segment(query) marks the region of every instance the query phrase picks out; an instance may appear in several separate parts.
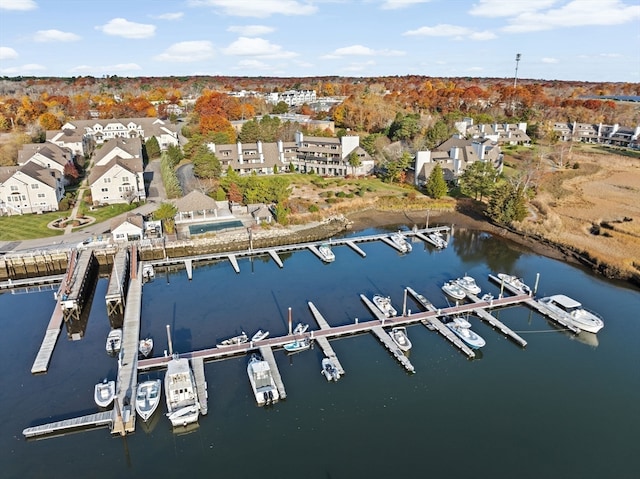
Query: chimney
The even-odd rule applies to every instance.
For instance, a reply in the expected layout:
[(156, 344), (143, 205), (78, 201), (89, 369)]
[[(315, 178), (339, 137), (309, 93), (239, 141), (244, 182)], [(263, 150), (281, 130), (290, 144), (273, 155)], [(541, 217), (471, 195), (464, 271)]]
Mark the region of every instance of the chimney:
[(243, 160), (242, 145), (240, 141), (238, 141), (237, 144), (237, 148), (238, 160), (240, 164), (243, 164)]
[(264, 156), (263, 152), (262, 143), (259, 139), (257, 142), (257, 148), (259, 155), (260, 163), (264, 163)]
[(284, 163), (284, 159), (283, 142), (282, 140), (278, 140), (277, 143), (278, 152), (279, 160)]

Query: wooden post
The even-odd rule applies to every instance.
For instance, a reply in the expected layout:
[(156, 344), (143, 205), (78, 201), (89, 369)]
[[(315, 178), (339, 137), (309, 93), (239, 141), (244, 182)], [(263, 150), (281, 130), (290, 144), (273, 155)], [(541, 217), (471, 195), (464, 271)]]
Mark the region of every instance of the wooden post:
[(170, 325), (167, 324), (166, 326), (168, 341), (169, 352), (170, 356), (173, 356), (173, 349), (171, 336), (170, 329)]

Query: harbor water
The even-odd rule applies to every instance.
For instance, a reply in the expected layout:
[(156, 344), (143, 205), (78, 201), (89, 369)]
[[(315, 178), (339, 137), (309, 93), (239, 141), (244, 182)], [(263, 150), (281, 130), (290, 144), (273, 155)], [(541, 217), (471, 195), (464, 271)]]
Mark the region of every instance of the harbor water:
[[(345, 337), (330, 342), (346, 372), (338, 382), (329, 383), (320, 372), (322, 355), (319, 346), (289, 357), (281, 349), (274, 352), (288, 398), (270, 407), (258, 408), (253, 397), (246, 372), (247, 356), (204, 363), (209, 395), (208, 415), (200, 417), (198, 428), (171, 430), (164, 399), (149, 424), (138, 420), (135, 434), (114, 438), (106, 427), (42, 440), (26, 440), (21, 433), (25, 427), (98, 412), (92, 396), (95, 382), (116, 377), (117, 360), (105, 353), (105, 339), (110, 329), (104, 298), (109, 279), (99, 278), (83, 338), (72, 342), (63, 328), (47, 373), (33, 376), (30, 372), (55, 304), (52, 291), (26, 294), (0, 293), (0, 354), (5, 365), (0, 391), (3, 425), (0, 435), (2, 478), (128, 478), (151, 477), (298, 478), (482, 477), (501, 478), (636, 478), (640, 466), (638, 435), (640, 428), (640, 292), (623, 284), (606, 280), (574, 265), (544, 257), (486, 233), (457, 229), (447, 250), (438, 251), (421, 241), (413, 242), (413, 252), (402, 255), (382, 242), (363, 243), (364, 258), (347, 246), (333, 247), (336, 261), (326, 265), (308, 250), (280, 255), (285, 265), (280, 269), (269, 256), (240, 259), (238, 275), (227, 261), (195, 265), (191, 282), (183, 269), (157, 270), (155, 279), (142, 288), (141, 336), (153, 336), (155, 357), (167, 350), (166, 324), (171, 326), (173, 349), (179, 353), (212, 347), (225, 337), (267, 329), (273, 337), (288, 332), (288, 307), (295, 323), (301, 321), (317, 328), (306, 302), (312, 301), (332, 326), (374, 319), (358, 295), (385, 294), (401, 312), (405, 287), (411, 287), (442, 308), (450, 304), (440, 288), (445, 281), (468, 274), (486, 291), (497, 296), (500, 288), (488, 280), (489, 273), (506, 272), (520, 276), (533, 288), (539, 273), (537, 297), (563, 293), (604, 317), (605, 327), (596, 335), (565, 332), (525, 306), (497, 310), (492, 313), (529, 342), (524, 349), (473, 316), (468, 318), (487, 345), (470, 361), (441, 336), (419, 324), (407, 328), (413, 346), (408, 355), (417, 372), (409, 375), (371, 333)], [(163, 371), (141, 372), (139, 379), (163, 377)], [(407, 309), (419, 310), (417, 303), (407, 298)], [(386, 231), (377, 228), (352, 234), (371, 234)]]

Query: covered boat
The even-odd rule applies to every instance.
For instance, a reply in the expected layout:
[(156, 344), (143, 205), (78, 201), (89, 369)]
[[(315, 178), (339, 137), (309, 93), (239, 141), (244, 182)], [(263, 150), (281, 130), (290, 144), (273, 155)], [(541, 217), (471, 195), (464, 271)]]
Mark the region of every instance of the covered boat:
[(460, 300), (464, 299), (466, 296), (465, 290), (461, 287), (454, 281), (448, 281), (442, 286), (442, 290), (448, 295), (453, 298)]
[(397, 310), (393, 306), (391, 302), (390, 297), (377, 294), (373, 296), (373, 302), (376, 307), (387, 317), (392, 317), (397, 315)]
[(200, 410), (194, 376), (187, 359), (181, 357), (180, 359), (177, 354), (172, 357), (167, 366), (167, 370), (165, 376), (165, 391), (167, 410), (167, 415), (173, 426), (185, 426), (188, 424), (197, 422)]
[(411, 341), (409, 339), (406, 331), (406, 327), (395, 327), (391, 329), (389, 334), (392, 339), (397, 346), (403, 351), (407, 351), (411, 349), (412, 345)]
[(329, 381), (337, 381), (341, 377), (340, 373), (335, 365), (331, 359), (326, 357), (322, 359), (322, 368), (321, 372), (325, 377)]
[(122, 337), (122, 333), (123, 335), (122, 329), (118, 328), (110, 331), (107, 337), (106, 342), (106, 350), (110, 355), (114, 355), (118, 353), (121, 349)]
[(331, 249), (330, 245), (328, 243), (324, 243), (319, 246), (318, 250), (324, 262), (333, 262), (335, 259), (335, 255)]
[(115, 397), (115, 393), (116, 389), (115, 385), (115, 381), (109, 381), (105, 378), (103, 381), (95, 385), (94, 390), (94, 399), (96, 404), (100, 407), (105, 408), (109, 406), (113, 401)]
[(461, 339), (473, 349), (477, 349), (483, 347), (486, 343), (484, 339), (476, 333), (470, 329), (472, 325), (466, 320), (459, 317), (455, 317), (446, 321), (445, 325)]
[(252, 390), (256, 401), (259, 406), (275, 403), (279, 400), (279, 393), (272, 375), (269, 364), (260, 356), (256, 354), (252, 354), (247, 365), (247, 372)]
[(474, 278), (470, 276), (466, 275), (461, 278), (455, 280), (456, 284), (471, 294), (476, 295), (480, 294), (481, 288), (477, 284)]
[(549, 311), (558, 315), (567, 322), (581, 330), (596, 334), (604, 325), (602, 318), (597, 314), (583, 308), (581, 303), (563, 294), (559, 294), (540, 299), (538, 302), (541, 306)]
[(297, 324), (293, 330), (293, 334), (296, 335), (305, 333), (308, 329), (310, 324), (302, 323), (301, 322)]
[(160, 378), (155, 380), (149, 380), (138, 384), (137, 389), (135, 406), (137, 414), (146, 422), (153, 414), (159, 405), (161, 394), (161, 382)]
[(153, 349), (153, 339), (151, 338), (144, 338), (139, 341), (139, 352), (144, 358), (148, 357), (151, 353)]
[(267, 331), (260, 329), (251, 337), (250, 341), (253, 342), (259, 341), (264, 339), (268, 337), (270, 333)]
[(224, 340), (217, 344), (217, 347), (224, 347), (247, 343), (249, 339), (247, 335), (244, 331), (241, 334)]

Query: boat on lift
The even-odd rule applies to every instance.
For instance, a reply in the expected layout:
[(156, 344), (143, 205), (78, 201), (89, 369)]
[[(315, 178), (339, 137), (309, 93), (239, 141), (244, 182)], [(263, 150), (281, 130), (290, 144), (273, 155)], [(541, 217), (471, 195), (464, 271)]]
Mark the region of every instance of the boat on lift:
[(296, 335), (305, 333), (308, 329), (310, 324), (302, 323), (301, 322), (297, 324), (293, 330), (293, 334)]
[(154, 343), (152, 338), (144, 338), (139, 341), (139, 353), (145, 358), (147, 358), (151, 353), (152, 352)]
[(106, 342), (106, 350), (111, 356), (115, 355), (119, 352), (121, 348), (122, 338), (123, 332), (121, 328), (117, 328), (110, 331), (107, 337)]
[(523, 280), (514, 275), (510, 275), (505, 273), (499, 273), (496, 275), (500, 281), (514, 289), (519, 291), (525, 294), (531, 294), (531, 288), (526, 284), (525, 284)]
[(391, 302), (390, 297), (377, 294), (373, 296), (373, 302), (376, 307), (387, 317), (392, 317), (397, 316), (397, 310), (393, 306)]
[(296, 353), (310, 348), (311, 344), (311, 340), (308, 338), (304, 338), (302, 339), (297, 339), (290, 343), (284, 344), (283, 347), (288, 353)]
[(435, 232), (428, 234), (427, 236), (435, 246), (439, 249), (443, 249), (447, 247), (448, 243), (447, 242), (439, 231), (435, 231)]
[(323, 243), (318, 247), (318, 251), (320, 254), (322, 260), (327, 263), (332, 262), (335, 260), (335, 255), (332, 250), (329, 244), (327, 243)]
[(471, 329), (471, 324), (463, 318), (459, 317), (454, 317), (445, 319), (445, 326), (448, 328), (473, 349), (478, 349), (486, 345), (485, 340)]

